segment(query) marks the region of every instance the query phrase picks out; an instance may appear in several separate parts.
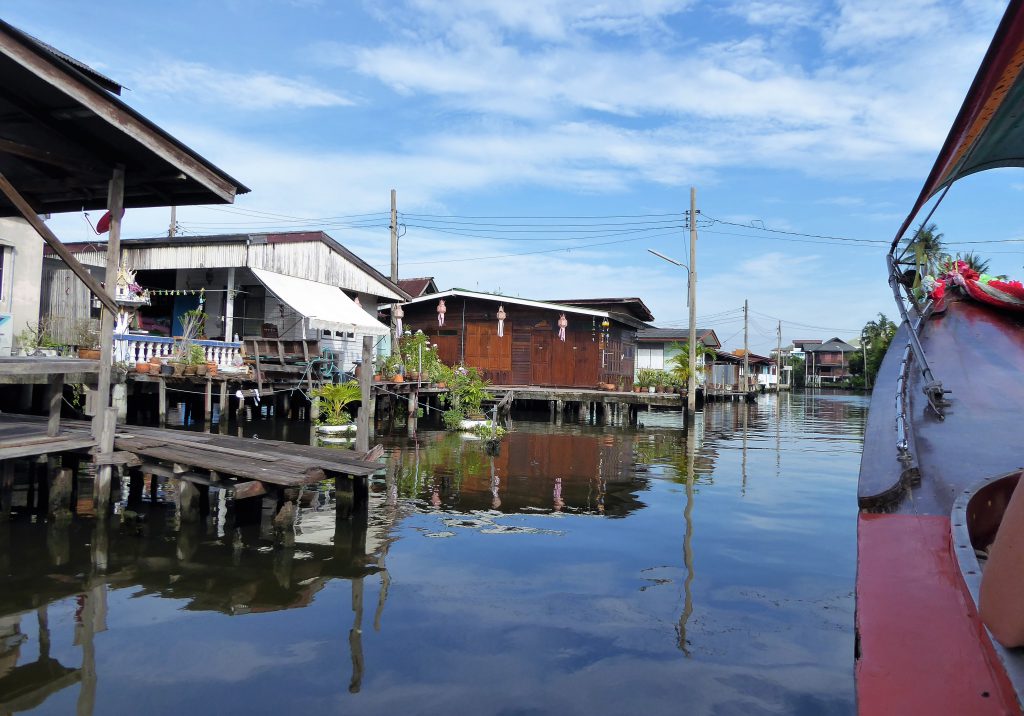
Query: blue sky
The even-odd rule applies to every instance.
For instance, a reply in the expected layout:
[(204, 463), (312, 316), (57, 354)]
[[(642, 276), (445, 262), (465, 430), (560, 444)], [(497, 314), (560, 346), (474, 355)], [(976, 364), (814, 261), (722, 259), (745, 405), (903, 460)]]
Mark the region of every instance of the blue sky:
[[(915, 199), (1006, 5), (1002, 0), (931, 1), (650, 0), (594, 2), (578, 0), (394, 0), (386, 2), (307, 0), (215, 0), (163, 3), (6, 0), (4, 19), (90, 64), (126, 86), (123, 99), (254, 190), (228, 209), (180, 208), (177, 219), (185, 232), (204, 233), (321, 227), (387, 274), (389, 191), (395, 188), (405, 233), (401, 240), (401, 277), (433, 275), (439, 284), (537, 298), (641, 296), (662, 326), (686, 325), (685, 272), (647, 253), (648, 247), (685, 261), (688, 241), (679, 219), (696, 185), (701, 228), (698, 252), (698, 324), (713, 327), (729, 349), (742, 346), (741, 305), (750, 299), (752, 350), (763, 352), (775, 344), (775, 322), (782, 320), (783, 339), (853, 335), (879, 311), (896, 314), (884, 276), (884, 245)], [(986, 253), (996, 271), (1022, 277), (1021, 225), (1008, 209), (1019, 205), (1024, 177), (1018, 170), (1001, 170), (965, 180), (953, 190), (934, 218), (952, 248)], [(167, 210), (137, 210), (126, 216), (125, 236), (147, 236), (167, 231)], [(82, 216), (63, 215), (52, 223), (66, 242), (91, 238)]]

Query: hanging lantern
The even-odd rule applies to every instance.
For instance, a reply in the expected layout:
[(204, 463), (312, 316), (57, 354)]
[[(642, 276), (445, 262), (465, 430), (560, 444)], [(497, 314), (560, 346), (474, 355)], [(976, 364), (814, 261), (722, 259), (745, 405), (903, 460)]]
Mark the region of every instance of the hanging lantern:
[(402, 320), (404, 316), (404, 312), (400, 304), (395, 304), (395, 306), (392, 314), (395, 320), (396, 333), (400, 337), (402, 333)]
[(447, 310), (443, 299), (440, 299), (437, 308), (438, 323), (439, 327), (443, 327), (446, 310)]
[(558, 327), (558, 336), (561, 341), (566, 342), (566, 330), (568, 322), (564, 313), (562, 313), (559, 318), (557, 323)]
[(507, 315), (503, 308), (503, 305), (499, 305), (499, 308), (496, 315), (498, 322), (497, 333), (498, 337), (503, 337), (504, 333), (504, 322), (507, 316)]
[(354, 299), (354, 301), (355, 305), (361, 308), (361, 304), (358, 294)]

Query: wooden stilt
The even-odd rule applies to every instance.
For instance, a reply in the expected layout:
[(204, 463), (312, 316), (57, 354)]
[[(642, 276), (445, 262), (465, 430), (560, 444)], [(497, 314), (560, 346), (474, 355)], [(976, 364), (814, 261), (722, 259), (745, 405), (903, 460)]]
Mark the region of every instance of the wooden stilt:
[(228, 386), (227, 380), (221, 380), (219, 388), (219, 420), (223, 423), (228, 422), (229, 409)]
[(71, 515), (70, 507), (71, 503), (73, 480), (73, 473), (71, 469), (58, 467), (50, 472), (50, 482), (48, 500), (48, 519), (61, 521), (70, 519)]
[(117, 383), (112, 388), (112, 405), (115, 407), (117, 423), (122, 424), (127, 424), (127, 408), (128, 404), (127, 395), (127, 383)]
[[(97, 516), (102, 519), (106, 517), (110, 507), (112, 472), (112, 465), (99, 465), (96, 469), (96, 475), (93, 492), (94, 505)], [(103, 418), (101, 431), (99, 437), (99, 443), (102, 452), (107, 453), (113, 452), (114, 435), (116, 431), (117, 415), (116, 408), (108, 407), (103, 410)]]
[(4, 460), (0, 465), (0, 522), (5, 522), (9, 520), (12, 508), (14, 480), (14, 460)]
[(162, 376), (158, 381), (158, 421), (160, 427), (165, 427), (167, 423), (167, 400), (166, 381)]
[(419, 407), (418, 402), (418, 387), (411, 387), (409, 395), (407, 418), (407, 431), (409, 437), (415, 437), (417, 429), (417, 411)]
[(212, 421), (212, 378), (207, 377), (205, 386), (204, 405), (204, 426), (208, 429)]
[(178, 497), (178, 515), (181, 522), (184, 523), (197, 522), (200, 518), (198, 485), (189, 481), (183, 480), (176, 480), (176, 490)]

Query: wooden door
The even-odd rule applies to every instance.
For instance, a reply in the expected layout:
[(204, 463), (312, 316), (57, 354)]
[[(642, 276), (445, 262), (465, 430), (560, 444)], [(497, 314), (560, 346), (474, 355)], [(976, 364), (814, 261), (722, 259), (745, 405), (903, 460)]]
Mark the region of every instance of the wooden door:
[(512, 326), (506, 321), (503, 336), (498, 337), (496, 322), (477, 322), (466, 324), (466, 365), (478, 368), (484, 377), (497, 384), (507, 384), (511, 383), (512, 357)]
[(552, 333), (547, 330), (534, 330), (531, 337), (531, 385), (546, 386), (552, 384)]
[(551, 385), (567, 387), (574, 385), (574, 366), (575, 362), (572, 339), (572, 334), (568, 334), (566, 341), (562, 341), (555, 335), (551, 341)]
[(594, 387), (598, 381), (599, 366), (598, 345), (589, 333), (577, 333), (574, 337), (574, 354), (575, 362), (574, 371), (575, 385), (581, 387)]

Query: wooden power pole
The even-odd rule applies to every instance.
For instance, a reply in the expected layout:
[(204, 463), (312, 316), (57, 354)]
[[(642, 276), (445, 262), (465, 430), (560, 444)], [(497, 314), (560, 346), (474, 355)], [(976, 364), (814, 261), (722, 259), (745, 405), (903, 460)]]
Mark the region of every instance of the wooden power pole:
[(687, 415), (694, 415), (696, 406), (696, 342), (697, 338), (696, 323), (696, 285), (697, 281), (696, 264), (696, 244), (697, 240), (696, 215), (696, 188), (691, 186), (690, 197), (689, 226), (690, 230), (690, 255), (688, 275), (689, 331), (688, 339), (689, 346), (689, 364), (690, 368), (687, 385)]
[(777, 342), (776, 365), (776, 391), (781, 392), (781, 367), (782, 369), (781, 360), (781, 321), (779, 321), (777, 327)]
[(176, 206), (171, 206), (170, 223), (169, 222), (168, 235), (169, 237), (173, 237), (177, 234), (176, 211)]
[(743, 391), (745, 397), (749, 391), (749, 357), (748, 334), (748, 300), (745, 299), (744, 306), (744, 351), (743, 374)]
[[(390, 227), (390, 246), (391, 250), (390, 255), (391, 259), (390, 268), (390, 278), (393, 283), (397, 284), (398, 280), (398, 236), (397, 205), (396, 190), (392, 189), (390, 194), (391, 202)], [(401, 337), (398, 333), (397, 328), (397, 322), (393, 308), (391, 312), (391, 355), (397, 355), (399, 351), (399, 342)]]

